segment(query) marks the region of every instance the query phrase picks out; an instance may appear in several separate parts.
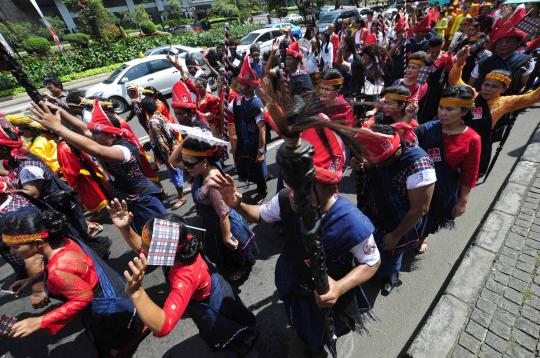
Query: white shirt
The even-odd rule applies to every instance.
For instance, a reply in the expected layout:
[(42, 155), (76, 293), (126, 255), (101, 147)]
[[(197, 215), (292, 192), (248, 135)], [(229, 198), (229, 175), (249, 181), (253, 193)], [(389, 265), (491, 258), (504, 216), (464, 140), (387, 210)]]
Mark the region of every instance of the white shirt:
[[(373, 234), (352, 248), (350, 250), (358, 264), (365, 264), (372, 267), (380, 261), (380, 254), (377, 248)], [(281, 215), (278, 195), (275, 195), (269, 202), (259, 207), (260, 215), (261, 220), (268, 223), (272, 223), (281, 221)], [(335, 201), (337, 198), (334, 196), (331, 200)]]
[(408, 190), (419, 188), (425, 186), (432, 184), (436, 182), (436, 173), (434, 168), (428, 168), (430, 169), (425, 169), (415, 173), (407, 177), (406, 184)]
[(332, 43), (328, 43), (328, 52), (326, 52), (326, 44), (323, 44), (321, 48), (321, 58), (324, 62), (324, 66), (323, 70), (326, 70), (332, 68), (333, 64), (333, 47)]

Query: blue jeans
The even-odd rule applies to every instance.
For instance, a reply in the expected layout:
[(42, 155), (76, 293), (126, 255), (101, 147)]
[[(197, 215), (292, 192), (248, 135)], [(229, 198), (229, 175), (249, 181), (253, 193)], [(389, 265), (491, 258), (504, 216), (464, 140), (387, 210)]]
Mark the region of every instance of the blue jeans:
[(183, 187), (183, 171), (180, 169), (177, 168), (173, 169), (168, 169), (169, 176), (171, 181), (175, 187), (175, 188), (180, 189), (184, 188)]
[(376, 241), (381, 257), (381, 265), (379, 268), (378, 273), (383, 277), (386, 282), (393, 284), (397, 283), (404, 253), (407, 247), (390, 250), (383, 250), (382, 245), (383, 238), (385, 234), (384, 230), (377, 230), (374, 234)]
[(152, 219), (158, 215), (166, 212), (166, 209), (160, 200), (156, 196), (152, 195), (142, 195), (135, 200), (128, 203), (128, 209), (134, 214), (134, 219), (132, 225), (133, 229), (140, 235), (142, 233), (142, 229), (147, 222)]

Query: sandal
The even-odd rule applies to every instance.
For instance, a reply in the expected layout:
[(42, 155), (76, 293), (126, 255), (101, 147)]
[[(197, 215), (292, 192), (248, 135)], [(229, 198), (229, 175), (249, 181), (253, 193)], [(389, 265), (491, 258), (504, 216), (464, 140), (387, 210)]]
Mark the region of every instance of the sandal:
[(104, 227), (103, 226), (96, 222), (88, 222), (88, 235), (93, 238), (95, 237), (104, 230)]
[(175, 210), (181, 207), (186, 203), (186, 199), (182, 197), (183, 198), (179, 198), (176, 203), (172, 206), (172, 209)]

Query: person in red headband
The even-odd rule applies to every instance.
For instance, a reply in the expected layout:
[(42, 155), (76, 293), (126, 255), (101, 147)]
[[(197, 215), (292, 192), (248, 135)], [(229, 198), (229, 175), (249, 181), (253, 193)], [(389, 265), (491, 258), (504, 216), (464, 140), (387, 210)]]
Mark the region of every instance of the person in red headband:
[[(190, 234), (182, 218), (174, 214), (162, 214), (146, 223), (140, 236), (130, 228), (129, 211), (126, 204), (114, 201), (111, 210), (111, 216), (115, 225), (139, 256), (131, 261), (124, 274), (127, 281), (125, 290), (133, 303), (142, 322), (158, 337), (164, 337), (171, 333), (184, 314), (188, 312), (198, 329), (201, 337), (212, 351), (228, 351), (237, 356), (243, 356), (251, 350), (259, 333), (256, 324), (256, 319), (252, 312), (248, 309), (225, 278), (218, 272), (205, 255), (201, 240)], [(178, 244), (173, 265), (167, 272), (166, 277), (170, 290), (162, 307), (157, 305), (142, 286), (143, 279), (148, 266), (147, 258), (150, 247), (154, 243), (156, 231), (161, 235), (170, 235), (169, 240), (177, 239)], [(178, 228), (173, 237), (170, 232), (174, 225)]]
[(209, 130), (209, 126), (207, 121), (203, 114), (197, 111), (197, 107), (193, 100), (186, 84), (181, 80), (174, 84), (172, 91), (172, 99), (171, 106), (173, 109), (177, 120), (179, 124), (192, 127), (198, 127), (204, 129)]
[(508, 30), (502, 29), (490, 34), (490, 41), (494, 47), (492, 55), (480, 61), (473, 69), (468, 84), (475, 87), (478, 92), (487, 74), (494, 70), (499, 69), (509, 71), (512, 75), (511, 77), (512, 81), (506, 90), (505, 95), (516, 95), (520, 93), (527, 82), (534, 69), (535, 64), (531, 56), (517, 50), (522, 43), (526, 36), (524, 32), (516, 28), (512, 28)]
[(8, 128), (4, 128), (0, 127), (0, 159), (7, 160), (7, 169), (11, 171), (20, 190), (27, 196), (44, 201), (53, 208), (65, 214), (69, 220), (73, 231), (73, 234), (90, 245), (103, 256), (107, 256), (109, 252), (110, 242), (109, 238), (91, 238), (88, 234), (88, 228), (79, 199), (74, 193), (73, 189), (62, 180), (37, 155), (30, 153), (27, 149), (22, 147), (22, 142), (16, 139), (16, 135)]
[(414, 117), (416, 113), (417, 108), (416, 102), (411, 100), (411, 95), (409, 90), (403, 86), (390, 86), (392, 87), (387, 87), (380, 93), (383, 97), (382, 106), (381, 110), (363, 123), (363, 127), (369, 127), (374, 124), (385, 124), (389, 125), (400, 122), (407, 123), (416, 128), (419, 125), (417, 121)]
[(329, 69), (323, 74), (319, 88), (320, 99), (323, 104), (327, 106), (326, 114), (333, 120), (342, 121), (348, 126), (353, 126), (353, 113), (352, 108), (348, 102), (344, 98), (340, 91), (343, 86), (344, 78), (338, 70), (334, 69)]
[(403, 255), (407, 249), (416, 249), (422, 234), (425, 222), (424, 215), (428, 212), (436, 180), (436, 175), (432, 160), (424, 150), (417, 146), (404, 145), (398, 130), (392, 126), (375, 124), (368, 128), (360, 128), (354, 138), (361, 144), (363, 158), (355, 158), (356, 163), (365, 159), (366, 163), (362, 167), (366, 173), (363, 193), (359, 193), (359, 200), (358, 204), (374, 224), (377, 229), (375, 237), (381, 253), (381, 271), (384, 281), (383, 294), (388, 295), (393, 288), (401, 284), (399, 277)]
[(266, 127), (263, 115), (263, 111), (264, 105), (261, 99), (255, 94), (255, 88), (259, 86), (260, 82), (257, 78), (250, 64), (249, 55), (244, 60), (240, 73), (236, 80), (239, 84), (239, 89), (240, 95), (235, 98), (228, 107), (234, 118), (237, 141), (235, 154), (233, 153), (239, 177), (244, 180), (257, 183), (257, 197), (254, 199), (258, 202), (264, 199), (267, 194), (266, 175), (267, 177), (266, 152)]
[(292, 42), (286, 50), (285, 69), (270, 69), (272, 63), (273, 63), (275, 54), (279, 49), (279, 42), (276, 38), (272, 46), (271, 54), (267, 62), (266, 73), (270, 76), (279, 78), (288, 83), (289, 89), (291, 96), (313, 90), (313, 84), (309, 75), (302, 64), (303, 55), (298, 42)]
[(92, 114), (92, 118), (87, 127), (93, 138), (72, 131), (61, 123), (63, 111), (57, 111), (54, 115), (46, 103), (32, 104), (31, 110), (36, 116), (36, 120), (44, 126), (63, 138), (67, 143), (93, 156), (99, 160), (104, 168), (110, 175), (109, 186), (112, 196), (127, 201), (130, 209), (134, 215), (134, 229), (139, 233), (145, 222), (156, 215), (167, 211), (159, 198), (161, 194), (161, 188), (145, 176), (142, 171), (139, 156), (139, 150), (137, 146), (127, 140), (125, 129), (114, 127), (96, 99)]
[(302, 232), (300, 226), (300, 218), (296, 212), (294, 191), (286, 187), (268, 202), (260, 206), (242, 203), (242, 194), (238, 192), (232, 177), (216, 173), (211, 178), (220, 192), (227, 205), (235, 209), (251, 223), (272, 223), (281, 222), (284, 227), (285, 244), (276, 264), (275, 281), (279, 297), (283, 301), (289, 322), (305, 345), (310, 356), (322, 356), (331, 343), (326, 340), (324, 332), (325, 322), (322, 309), (331, 308), (337, 335), (340, 336), (352, 331), (361, 331), (365, 326), (363, 320), (369, 317), (370, 305), (366, 300), (361, 285), (375, 275), (380, 264), (380, 256), (373, 235), (375, 229), (368, 218), (347, 199), (337, 193), (337, 186), (342, 179), (345, 160), (344, 145), (338, 134), (329, 129), (315, 129), (311, 128), (302, 132), (301, 137), (311, 143), (314, 149), (313, 163), (315, 171), (314, 191), (311, 196), (312, 204), (318, 208), (320, 217), (320, 235), (328, 265), (329, 292), (321, 296), (314, 290), (309, 260), (302, 245)]
[[(97, 351), (91, 353), (101, 357), (110, 357), (133, 341), (142, 331), (143, 325), (136, 315), (135, 309), (122, 289), (124, 282), (118, 274), (96, 255), (92, 249), (70, 236), (69, 229), (70, 224), (63, 214), (54, 210), (27, 211), (19, 215), (12, 215), (6, 219), (2, 234), (2, 240), (20, 257), (27, 259), (37, 255), (44, 257), (43, 269), (45, 273), (43, 281), (49, 295), (62, 301), (61, 305), (47, 311), (39, 316), (26, 318), (15, 323), (8, 334), (9, 337), (20, 339), (42, 330), (55, 335), (72, 321), (82, 316)], [(138, 344), (133, 344), (130, 348), (135, 350)], [(46, 306), (48, 301), (39, 306)]]
[(480, 164), (481, 144), (481, 138), (474, 130), (467, 125), (473, 118), (474, 98), (474, 92), (469, 86), (449, 86), (442, 90), (438, 111), (438, 120), (431, 121), (422, 125), (415, 130), (419, 144), (429, 155), (434, 163), (437, 179), (435, 190), (426, 222), (419, 252), (424, 253), (427, 249), (426, 237), (442, 228), (453, 228), (455, 218), (464, 214), (470, 193), (476, 184)]

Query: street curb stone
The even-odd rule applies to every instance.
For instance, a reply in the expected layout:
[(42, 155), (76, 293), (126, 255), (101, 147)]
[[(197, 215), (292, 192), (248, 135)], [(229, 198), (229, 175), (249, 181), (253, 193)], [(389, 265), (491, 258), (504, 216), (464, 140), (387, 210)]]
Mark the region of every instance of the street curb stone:
[(469, 304), (474, 304), (478, 295), (481, 285), (484, 280), (483, 273), (489, 271), (495, 258), (495, 254), (480, 247), (473, 247), (467, 251), (465, 258), (460, 265), (448, 287), (446, 293), (451, 294), (462, 301)]
[(513, 169), (491, 210), (477, 232), (471, 246), (467, 248), (451, 279), (439, 300), (407, 350), (406, 356), (418, 358), (472, 356), (486, 357), (527, 356), (536, 346), (540, 332), (536, 331), (540, 323), (540, 299), (532, 299), (526, 302), (524, 292), (540, 291), (532, 282), (539, 258), (540, 242), (536, 241), (539, 231), (531, 227), (540, 224), (536, 213), (540, 202), (540, 125), (535, 131), (520, 159)]
[[(454, 345), (455, 339), (461, 331), (469, 312), (469, 306), (460, 300), (449, 294), (445, 294), (441, 298), (430, 317), (413, 343), (408, 352), (411, 357), (442, 357), (447, 355)], [(437, 336), (437, 340), (432, 338)]]

